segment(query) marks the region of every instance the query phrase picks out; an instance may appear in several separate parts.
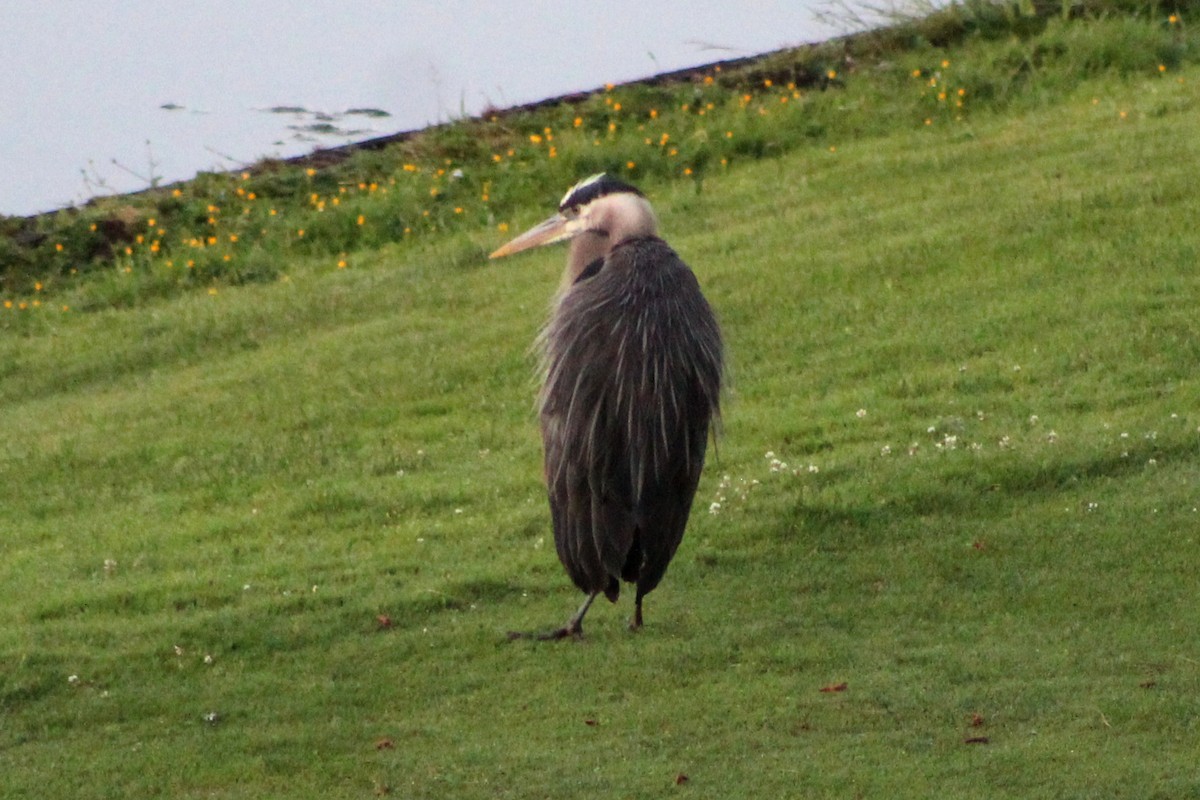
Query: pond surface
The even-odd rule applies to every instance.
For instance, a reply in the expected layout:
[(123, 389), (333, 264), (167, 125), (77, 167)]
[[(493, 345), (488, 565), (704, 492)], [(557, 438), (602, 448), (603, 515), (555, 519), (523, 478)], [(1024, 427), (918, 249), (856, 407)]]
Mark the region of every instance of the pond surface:
[(0, 16), (0, 57), (5, 62), (0, 94), (0, 215), (24, 215), (81, 202), (94, 195), (135, 190), (190, 177), (199, 171), (234, 169), (267, 156), (284, 157), (454, 118), (673, 70), (819, 40), (836, 33), (813, 16), (823, 0), (700, 2), (628, 0), (495, 2), (390, 0), (211, 0), (199, 4), (134, 1), (83, 3), (5, 0)]

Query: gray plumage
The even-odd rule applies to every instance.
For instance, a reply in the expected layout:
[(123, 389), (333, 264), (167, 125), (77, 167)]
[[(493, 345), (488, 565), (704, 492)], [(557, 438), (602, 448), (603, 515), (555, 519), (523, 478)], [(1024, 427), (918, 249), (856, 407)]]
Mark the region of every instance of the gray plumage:
[(642, 625), (642, 599), (659, 584), (682, 539), (703, 466), (711, 426), (718, 417), (723, 365), (723, 347), (719, 327), (692, 271), (656, 233), (657, 224), (650, 206), (636, 189), (606, 176), (597, 176), (577, 184), (564, 199), (559, 214), (508, 245), (494, 256), (572, 236), (571, 257), (550, 319), (539, 338), (544, 382), (539, 398), (539, 415), (545, 450), (545, 472), (557, 553), (571, 579), (589, 597), (572, 620), (547, 638), (578, 634), (590, 602), (601, 592), (615, 602), (622, 580), (636, 584), (634, 627)]

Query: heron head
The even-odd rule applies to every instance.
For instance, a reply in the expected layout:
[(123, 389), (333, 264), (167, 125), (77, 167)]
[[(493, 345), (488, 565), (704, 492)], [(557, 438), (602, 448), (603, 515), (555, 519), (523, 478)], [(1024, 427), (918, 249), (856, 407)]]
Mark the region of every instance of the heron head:
[(609, 249), (618, 242), (636, 235), (654, 235), (657, 229), (657, 221), (649, 203), (637, 188), (620, 180), (601, 173), (582, 180), (567, 192), (560, 203), (557, 213), (505, 244), (489, 256), (494, 259), (513, 254), (524, 250), (573, 238), (584, 233), (605, 239)]

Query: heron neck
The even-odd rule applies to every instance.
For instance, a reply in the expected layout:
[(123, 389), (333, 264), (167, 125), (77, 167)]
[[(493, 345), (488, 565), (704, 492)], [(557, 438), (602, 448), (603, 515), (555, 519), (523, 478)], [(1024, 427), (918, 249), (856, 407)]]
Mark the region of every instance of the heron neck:
[(574, 284), (580, 275), (587, 266), (595, 261), (604, 257), (611, 248), (608, 236), (592, 231), (585, 231), (571, 240), (567, 268), (563, 276), (562, 290)]

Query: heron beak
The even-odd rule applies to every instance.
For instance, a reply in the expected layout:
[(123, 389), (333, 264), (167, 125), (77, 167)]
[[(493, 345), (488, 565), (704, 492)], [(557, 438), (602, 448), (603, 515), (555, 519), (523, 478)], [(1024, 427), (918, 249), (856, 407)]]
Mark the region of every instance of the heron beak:
[(489, 259), (496, 259), (538, 246), (554, 243), (572, 237), (578, 232), (575, 225), (570, 224), (574, 221), (560, 214), (556, 214), (505, 244), (489, 255)]

